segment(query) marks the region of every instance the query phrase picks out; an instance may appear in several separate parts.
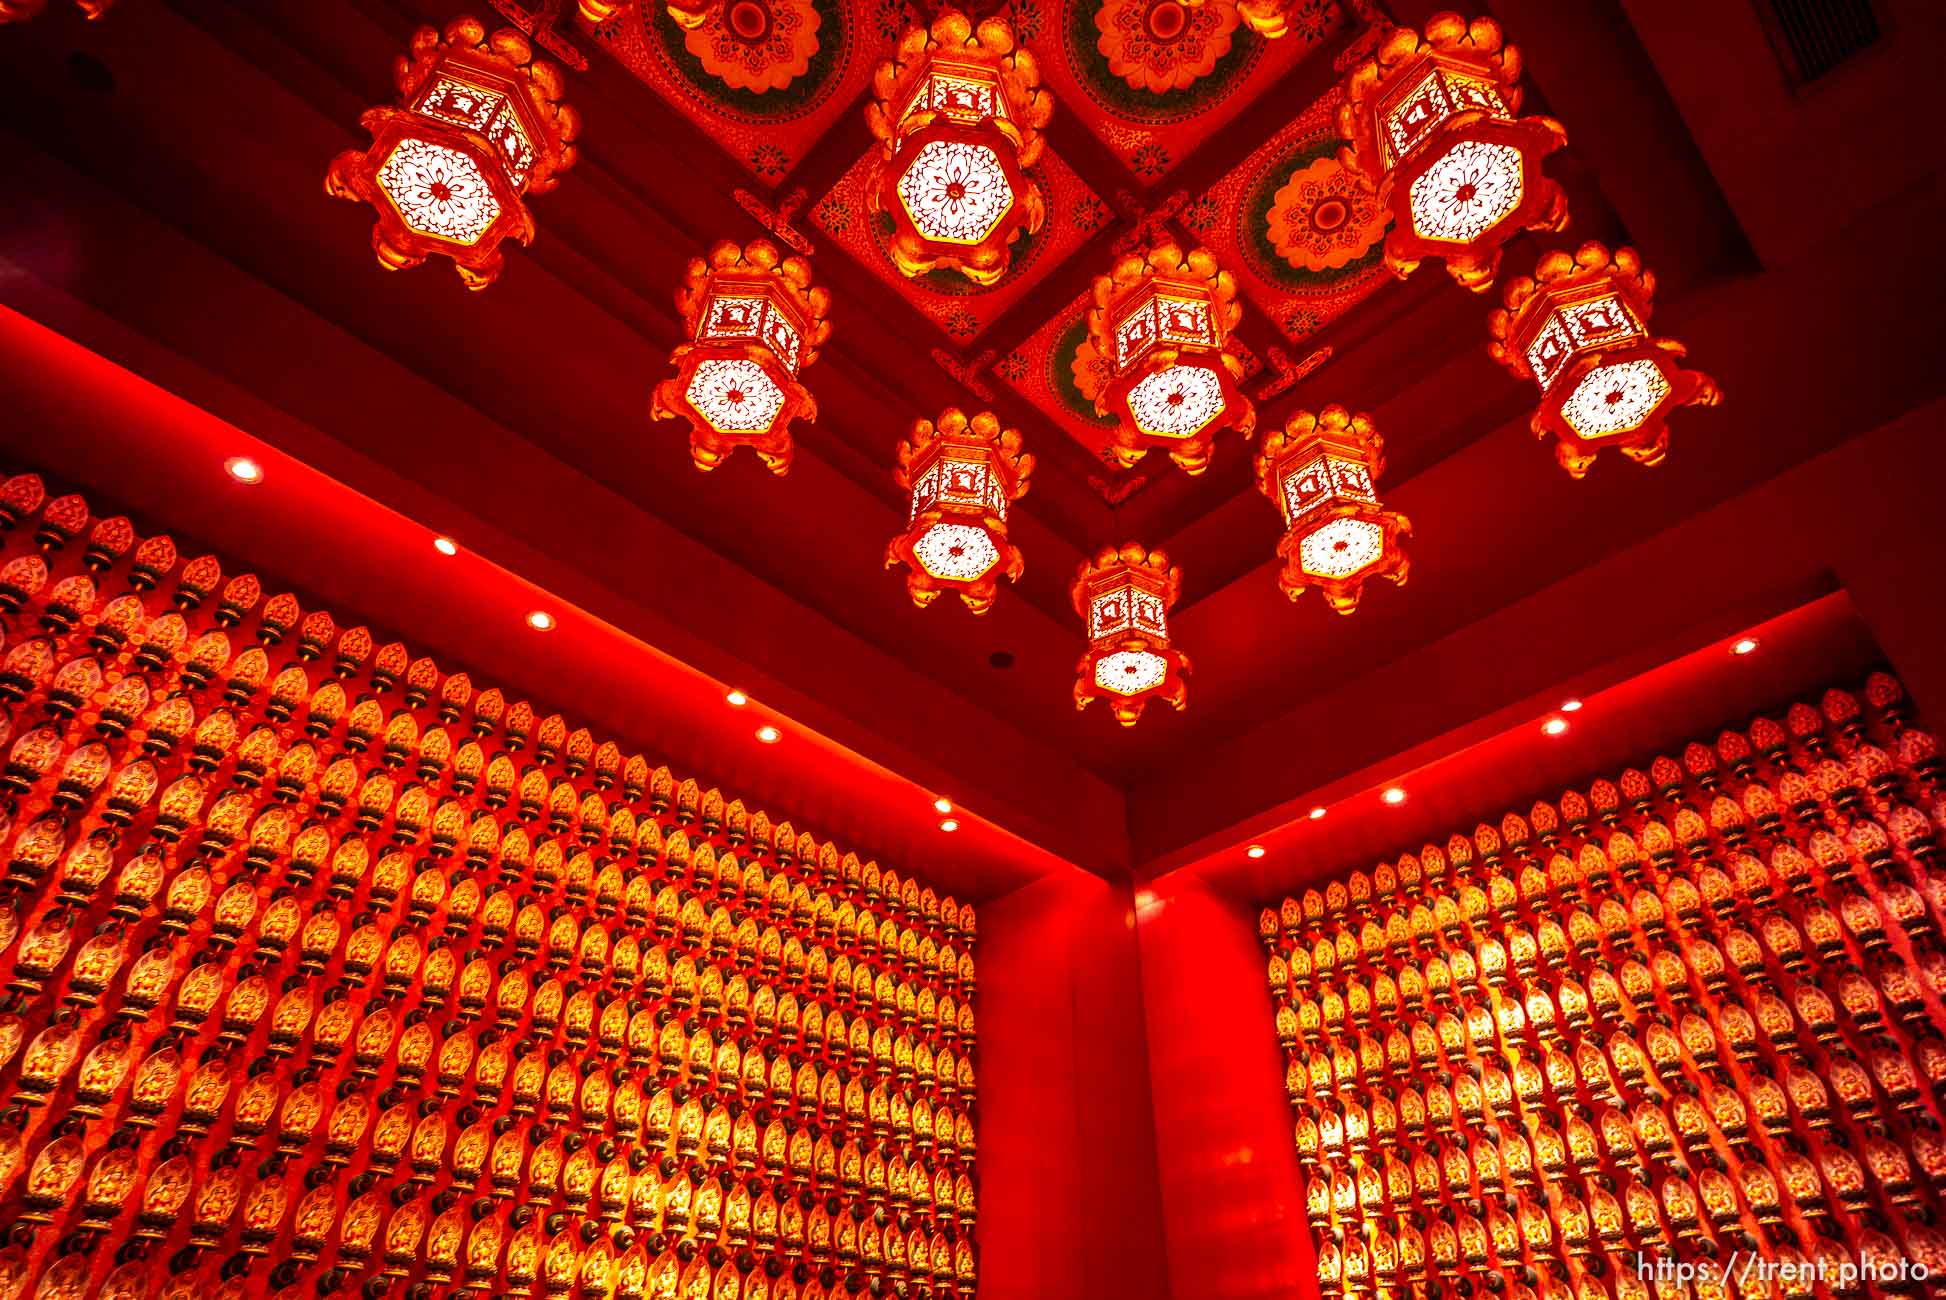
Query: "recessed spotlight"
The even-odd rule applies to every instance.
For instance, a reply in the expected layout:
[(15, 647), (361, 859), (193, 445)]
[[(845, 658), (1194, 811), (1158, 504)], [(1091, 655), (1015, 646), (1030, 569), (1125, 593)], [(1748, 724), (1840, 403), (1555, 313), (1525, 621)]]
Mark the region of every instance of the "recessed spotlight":
[(1566, 719), (1558, 717), (1554, 717), (1547, 720), (1543, 725), (1542, 730), (1547, 736), (1557, 736), (1562, 734), (1568, 729), (1569, 725)]
[(959, 830), (959, 824), (957, 820), (952, 818), (945, 818), (938, 824), (941, 831), (950, 833)]
[(942, 797), (935, 800), (933, 805), (936, 811), (942, 814), (949, 814), (952, 810), (952, 803), (947, 799)]
[(740, 690), (733, 688), (726, 693), (725, 699), (732, 707), (742, 707), (748, 703), (748, 696)]
[(1560, 706), (1560, 711), (1566, 713), (1571, 713), (1579, 711), (1583, 706), (1583, 702), (1577, 698), (1564, 701)]
[(1385, 803), (1395, 805), (1403, 803), (1406, 798), (1406, 792), (1402, 787), (1394, 786), (1386, 789), (1381, 796)]
[(449, 557), (456, 556), (459, 549), (457, 543), (447, 536), (436, 536), (433, 541), (434, 548), (441, 554)]
[(1265, 856), (1267, 851), (1261, 844), (1251, 844), (1245, 851), (1247, 857), (1254, 859), (1259, 859)]
[(236, 456), (225, 460), (225, 468), (232, 478), (244, 484), (255, 484), (261, 482), (264, 476), (262, 466), (252, 458), (244, 456)]
[(551, 631), (556, 625), (556, 618), (550, 613), (543, 610), (536, 610), (530, 612), (526, 617), (526, 621), (529, 627), (538, 631)]
[(757, 729), (756, 736), (761, 742), (768, 744), (777, 743), (781, 738), (781, 731), (773, 725), (765, 724)]
[(1759, 642), (1754, 638), (1746, 636), (1735, 641), (1729, 649), (1732, 654), (1740, 656), (1750, 654), (1758, 648)]
[(1327, 813), (1327, 809), (1322, 806), (1318, 806), (1311, 809), (1308, 815), (1310, 819), (1314, 820), (1323, 818)]

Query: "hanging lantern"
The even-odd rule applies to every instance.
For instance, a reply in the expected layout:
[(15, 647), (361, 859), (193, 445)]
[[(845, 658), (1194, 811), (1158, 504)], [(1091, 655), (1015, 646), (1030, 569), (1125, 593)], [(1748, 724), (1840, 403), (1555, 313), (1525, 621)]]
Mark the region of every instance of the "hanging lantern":
[(692, 259), (676, 299), (692, 340), (676, 347), (671, 359), (677, 373), (657, 386), (650, 409), (653, 418), (689, 420), (691, 455), (698, 469), (713, 470), (740, 445), (749, 445), (775, 474), (787, 473), (792, 456), (791, 421), (816, 419), (816, 401), (797, 379), (800, 371), (814, 361), (830, 333), (828, 291), (813, 284), (810, 264), (800, 257), (784, 258), (773, 244), (759, 239), (741, 248), (729, 241), (718, 242), (704, 258)]
[(1318, 413), (1295, 411), (1282, 430), (1268, 433), (1256, 459), (1257, 487), (1281, 509), (1287, 530), (1276, 551), (1286, 564), (1278, 579), (1280, 588), (1294, 601), (1308, 587), (1317, 587), (1334, 610), (1347, 614), (1356, 609), (1365, 580), (1382, 576), (1401, 586), (1408, 577), (1408, 561), (1399, 540), (1410, 535), (1410, 523), (1402, 514), (1381, 508), (1374, 485), (1384, 468), (1383, 440), (1366, 414), (1353, 415), (1341, 406), (1331, 404)]
[(559, 67), (535, 55), (527, 37), (508, 27), (489, 35), (478, 19), (463, 16), (448, 23), (443, 35), (427, 26), (414, 33), (409, 56), (394, 61), (400, 104), (371, 107), (360, 119), (373, 141), (369, 149), (341, 152), (330, 166), (325, 189), (333, 196), (371, 204), (379, 215), (372, 242), (381, 265), (392, 271), (417, 266), (433, 253), (451, 258), (468, 289), (484, 289), (498, 277), (504, 260), (498, 245), (509, 236), (530, 244), (536, 228), (523, 196), (549, 191), (575, 159), (580, 116), (560, 99), (565, 87)]
[(908, 528), (888, 544), (885, 566), (907, 565), (907, 588), (915, 605), (924, 609), (943, 590), (955, 590), (972, 613), (983, 614), (992, 606), (1000, 573), (1014, 582), (1024, 570), (1024, 558), (1007, 538), (1008, 505), (1026, 494), (1035, 457), (1023, 451), (1019, 431), (1002, 428), (997, 417), (983, 410), (970, 417), (949, 407), (936, 422), (918, 419), (899, 447), (895, 481), (912, 495)]
[(1614, 252), (1592, 240), (1572, 254), (1554, 251), (1542, 256), (1532, 277), (1515, 277), (1504, 287), (1505, 308), (1489, 315), (1490, 354), (1518, 378), (1533, 378), (1543, 395), (1530, 425), (1538, 437), (1555, 436), (1557, 461), (1575, 478), (1583, 477), (1601, 448), (1611, 446), (1644, 465), (1658, 464), (1667, 452), (1667, 413), (1682, 405), (1716, 405), (1721, 391), (1707, 375), (1677, 365), (1687, 350), (1677, 341), (1655, 337), (1647, 331), (1654, 289), (1654, 274), (1644, 269), (1635, 250), (1625, 247)]
[(1166, 553), (1131, 542), (1120, 548), (1105, 547), (1080, 565), (1070, 589), (1073, 606), (1088, 627), (1089, 647), (1079, 662), (1073, 694), (1077, 709), (1084, 709), (1095, 698), (1105, 699), (1118, 722), (1129, 727), (1139, 719), (1149, 699), (1160, 697), (1179, 711), (1186, 705), (1189, 658), (1170, 646), (1166, 615), (1180, 595), (1181, 570), (1171, 565)]
[(1337, 116), (1338, 134), (1348, 143), (1339, 160), (1377, 194), (1394, 219), (1385, 246), (1386, 266), (1403, 279), (1426, 257), (1439, 257), (1459, 284), (1484, 292), (1497, 273), (1501, 245), (1522, 229), (1562, 230), (1569, 216), (1561, 187), (1541, 173), (1541, 159), (1566, 144), (1565, 128), (1549, 117), (1518, 117), (1520, 57), (1491, 19), (1481, 17), (1470, 24), (1454, 13), (1435, 14), (1422, 35), (1409, 27), (1396, 28), (1374, 54), (1349, 72)]
[(909, 26), (891, 58), (878, 66), (866, 120), (883, 149), (878, 179), (870, 194), (874, 211), (891, 217), (888, 253), (902, 274), (912, 278), (937, 269), (954, 269), (978, 285), (994, 285), (1007, 270), (1014, 242), (1039, 230), (1045, 218), (1045, 198), (1029, 173), (1040, 157), (1053, 105), (1031, 52), (1018, 47), (1011, 25), (997, 17), (975, 24), (963, 13), (946, 9), (929, 27)]
[(1166, 242), (1121, 258), (1108, 275), (1096, 277), (1088, 324), (1092, 345), (1112, 374), (1096, 399), (1096, 411), (1118, 419), (1107, 450), (1124, 469), (1136, 463), (1152, 448), (1163, 448), (1188, 474), (1201, 474), (1209, 465), (1215, 432), (1231, 427), (1247, 438), (1254, 432), (1255, 409), (1238, 387), (1245, 366), (1228, 339), (1241, 314), (1235, 281), (1206, 249), (1185, 252)]

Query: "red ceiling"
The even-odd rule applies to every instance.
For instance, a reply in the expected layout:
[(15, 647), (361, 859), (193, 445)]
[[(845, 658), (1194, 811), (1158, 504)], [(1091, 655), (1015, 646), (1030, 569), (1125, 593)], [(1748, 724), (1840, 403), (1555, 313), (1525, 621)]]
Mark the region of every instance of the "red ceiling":
[[(367, 214), (321, 195), (321, 173), (366, 106), (388, 97), (388, 65), (416, 23), (452, 16), (445, 2), (127, 4), (86, 28), (60, 7), (0, 40), (0, 300), (405, 519), (463, 537), (474, 560), (546, 587), (627, 642), (647, 642), (718, 682), (732, 680), (864, 761), (952, 792), (996, 825), (1094, 871), (1187, 861), (1290, 802), (1594, 672), (1641, 671), (1733, 623), (1767, 617), (1832, 587), (1825, 550), (1782, 544), (1749, 568), (1743, 542), (1768, 483), (1940, 393), (1928, 307), (1946, 295), (1946, 271), (1930, 252), (1945, 191), (1938, 140), (1901, 125), (1866, 184), (1793, 208), (1811, 174), (1736, 162), (1729, 138), (1780, 157), (1802, 130), (1848, 160), (1829, 105), (1921, 77), (1940, 15), (1900, 3), (1899, 42), (1835, 73), (1828, 94), (1778, 98), (1779, 69), (1760, 32), (1727, 22), (1705, 43), (1661, 3), (1492, 4), (1526, 52), (1534, 103), (1566, 121), (1573, 144), (1549, 164), (1572, 197), (1575, 237), (1633, 238), (1662, 279), (1656, 322), (1723, 384), (1725, 406), (1679, 416), (1670, 462), (1654, 471), (1611, 460), (1571, 483), (1524, 430), (1530, 397), (1484, 356), (1485, 299), (1462, 292), (1432, 266), (1410, 281), (1348, 285), (1311, 331), (1289, 329), (1278, 297), (1249, 291), (1244, 341), (1277, 370), (1329, 349), (1316, 371), (1260, 404), (1264, 421), (1334, 399), (1372, 410), (1388, 438), (1386, 501), (1414, 518), (1412, 583), (1376, 591), (1350, 619), (1281, 597), (1272, 579), (1276, 513), (1251, 490), (1247, 448), (1226, 438), (1208, 475), (1192, 480), (1156, 457), (1124, 475), (1105, 470), (1010, 357), (1028, 352), (1149, 213), (1222, 246), (1222, 206), (1277, 180), (1278, 142), (1329, 88), (1360, 23), (1350, 18), (1271, 72), (1215, 75), (1173, 157), (1153, 176), (1116, 146), (1114, 97), (1064, 92), (1049, 143), (1104, 208), (1101, 223), (988, 314), (964, 347), (902, 284), (818, 225), (814, 213), (869, 144), (852, 81), (833, 87), (778, 174), (729, 149), (729, 117), (653, 85), (586, 32), (566, 36), (590, 57), (568, 84), (587, 121), (582, 162), (533, 207), (542, 233), (488, 292), (468, 295), (441, 265), (387, 275), (370, 262)], [(647, 396), (679, 334), (670, 298), (685, 259), (713, 239), (762, 235), (748, 207), (788, 207), (835, 299), (833, 344), (807, 377), (824, 413), (782, 481), (742, 459), (707, 477), (691, 470), (679, 431), (647, 422)], [(947, 601), (917, 612), (878, 559), (905, 512), (889, 474), (892, 447), (909, 419), (989, 395), (1042, 460), (1014, 528), (1029, 571), (983, 621)], [(1170, 549), (1187, 571), (1176, 640), (1197, 662), (1186, 714), (1154, 709), (1131, 731), (1067, 700), (1080, 635), (1064, 587), (1083, 551), (1132, 536)], [(72, 392), (40, 391), (35, 419), (68, 439), (74, 477), (114, 486), (126, 437)], [(441, 643), (515, 656), (472, 612), (433, 603)], [(336, 552), (292, 547), (281, 560), (291, 581), (324, 588)], [(204, 500), (155, 461), (161, 517)], [(1048, 9), (1043, 62), (1074, 54), (1066, 6)], [(18, 455), (47, 459), (43, 430), (11, 421), (0, 436)], [(664, 747), (710, 765), (739, 763), (697, 732)], [(1752, 121), (1707, 106), (1749, 96), (1772, 110)], [(1522, 239), (1507, 255), (1516, 270), (1541, 247)], [(531, 662), (531, 690), (544, 693), (552, 664)], [(625, 713), (624, 696), (582, 706)]]

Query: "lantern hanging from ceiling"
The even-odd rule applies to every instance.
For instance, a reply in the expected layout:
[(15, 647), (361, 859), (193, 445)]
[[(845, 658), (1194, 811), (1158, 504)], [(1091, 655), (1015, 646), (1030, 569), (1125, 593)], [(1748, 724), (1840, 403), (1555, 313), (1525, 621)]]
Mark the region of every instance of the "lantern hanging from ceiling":
[(1160, 549), (1152, 551), (1132, 541), (1119, 548), (1105, 547), (1080, 565), (1070, 589), (1072, 604), (1087, 626), (1089, 646), (1079, 662), (1073, 693), (1077, 709), (1085, 709), (1093, 699), (1104, 699), (1122, 726), (1136, 724), (1149, 700), (1160, 698), (1179, 711), (1186, 705), (1189, 659), (1171, 646), (1166, 617), (1180, 595), (1181, 572)]
[(1584, 475), (1602, 447), (1614, 447), (1643, 465), (1659, 464), (1667, 452), (1669, 412), (1682, 405), (1716, 405), (1722, 393), (1709, 375), (1680, 368), (1684, 345), (1648, 333), (1655, 279), (1631, 247), (1614, 251), (1592, 240), (1570, 254), (1559, 250), (1542, 256), (1532, 277), (1515, 277), (1504, 288), (1505, 308), (1489, 315), (1490, 354), (1518, 378), (1533, 378), (1543, 395), (1530, 424), (1538, 437), (1555, 436), (1557, 461), (1576, 479)]
[(1248, 438), (1254, 430), (1255, 410), (1238, 385), (1245, 367), (1229, 335), (1242, 314), (1234, 279), (1205, 248), (1186, 252), (1166, 242), (1123, 257), (1093, 285), (1094, 304), (1087, 316), (1092, 347), (1109, 367), (1110, 377), (1095, 400), (1098, 413), (1115, 416), (1119, 426), (1109, 435), (1108, 453), (1123, 469), (1133, 465), (1154, 448), (1164, 449), (1188, 474), (1200, 474), (1209, 467), (1215, 432), (1230, 427)]
[(1319, 412), (1295, 411), (1282, 430), (1268, 433), (1256, 459), (1257, 486), (1282, 511), (1287, 530), (1276, 551), (1286, 563), (1278, 578), (1280, 588), (1294, 601), (1306, 588), (1317, 587), (1333, 609), (1346, 615), (1356, 609), (1365, 581), (1382, 576), (1401, 586), (1408, 580), (1408, 561), (1399, 540), (1410, 535), (1410, 521), (1399, 512), (1382, 509), (1374, 486), (1384, 467), (1383, 440), (1366, 414), (1352, 414), (1340, 405), (1329, 405)]
[(658, 385), (650, 407), (653, 418), (688, 420), (692, 458), (699, 469), (715, 469), (739, 446), (750, 446), (775, 474), (787, 473), (792, 456), (791, 421), (816, 419), (816, 401), (798, 379), (802, 369), (813, 362), (830, 333), (828, 291), (813, 284), (810, 263), (799, 257), (783, 257), (773, 244), (760, 239), (742, 247), (726, 240), (711, 247), (706, 258), (692, 259), (676, 299), (691, 338), (672, 352), (675, 375)]
[(887, 545), (886, 566), (907, 565), (907, 587), (914, 604), (924, 609), (942, 590), (955, 590), (972, 613), (983, 614), (992, 606), (999, 574), (1016, 581), (1025, 567), (1020, 551), (1007, 539), (1008, 505), (1026, 494), (1035, 458), (1023, 451), (1019, 431), (1003, 428), (991, 411), (970, 416), (949, 407), (936, 421), (918, 419), (899, 447), (895, 482), (911, 492), (909, 527)]
[(372, 243), (381, 265), (392, 271), (417, 266), (434, 253), (451, 259), (467, 287), (480, 290), (495, 281), (504, 263), (500, 245), (508, 237), (530, 244), (536, 228), (523, 198), (550, 190), (575, 159), (580, 116), (561, 99), (565, 87), (559, 67), (534, 53), (528, 37), (508, 27), (489, 34), (478, 19), (461, 16), (448, 23), (443, 34), (425, 26), (413, 35), (409, 56), (394, 61), (400, 104), (372, 107), (360, 120), (373, 139), (369, 149), (343, 151), (332, 163), (325, 182), (328, 194), (371, 204), (378, 214)]
[(952, 269), (979, 285), (993, 285), (1006, 272), (1016, 240), (1039, 230), (1045, 217), (1045, 200), (1031, 173), (1045, 144), (1041, 132), (1051, 118), (1053, 98), (1041, 85), (1037, 64), (1004, 20), (990, 17), (976, 25), (963, 13), (947, 9), (929, 26), (909, 26), (890, 60), (880, 63), (874, 78), (874, 99), (866, 108), (869, 127), (881, 143), (881, 161), (871, 195), (873, 209), (891, 218), (888, 252), (901, 273), (911, 278), (938, 269)]
[(1385, 263), (1399, 277), (1407, 276), (1427, 257), (1442, 258), (1455, 279), (1467, 288), (1484, 292), (1496, 276), (1502, 244), (1522, 229), (1562, 230), (1568, 221), (1567, 202), (1560, 186), (1541, 172), (1541, 159), (1567, 143), (1561, 123), (1541, 116), (1518, 117), (1520, 56), (1491, 19), (1464, 20), (1449, 11), (1430, 19), (1423, 35), (1408, 27), (1396, 28), (1373, 55), (1349, 71), (1338, 111), (1338, 133), (1347, 143), (1339, 160), (1377, 194), (1394, 219), (1385, 246)]

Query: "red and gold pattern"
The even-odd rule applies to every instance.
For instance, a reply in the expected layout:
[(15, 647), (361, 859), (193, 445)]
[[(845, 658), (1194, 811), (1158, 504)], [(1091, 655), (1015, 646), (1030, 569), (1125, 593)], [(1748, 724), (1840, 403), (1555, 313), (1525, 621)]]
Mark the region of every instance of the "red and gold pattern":
[(809, 0), (716, 0), (700, 5), (672, 0), (667, 11), (685, 30), (684, 45), (706, 72), (733, 89), (762, 93), (782, 89), (806, 73), (819, 45), (820, 16)]
[(1109, 377), (1096, 396), (1096, 411), (1118, 419), (1107, 448), (1123, 469), (1137, 463), (1153, 448), (1162, 448), (1189, 474), (1200, 474), (1208, 468), (1216, 432), (1227, 427), (1247, 438), (1254, 432), (1255, 408), (1237, 387), (1246, 369), (1229, 336), (1242, 315), (1234, 279), (1208, 250), (1198, 248), (1186, 253), (1173, 243), (1161, 243), (1121, 258), (1107, 275), (1095, 277), (1088, 327), (1094, 352), (1108, 363)]
[(1172, 0), (1107, 0), (1096, 10), (1093, 22), (1099, 34), (1097, 46), (1112, 72), (1134, 89), (1159, 94), (1181, 89), (1212, 72), (1220, 58), (1229, 52), (1238, 21), (1237, 9), (1229, 4), (1187, 6)]
[(1422, 34), (1408, 27), (1394, 28), (1374, 55), (1349, 71), (1338, 116), (1342, 163), (1374, 191), (1394, 219), (1384, 250), (1387, 266), (1403, 279), (1427, 257), (1441, 257), (1457, 282), (1476, 291), (1486, 291), (1497, 273), (1503, 243), (1523, 229), (1561, 231), (1569, 218), (1562, 188), (1542, 173), (1541, 159), (1567, 143), (1565, 129), (1550, 117), (1520, 117), (1520, 56), (1491, 18), (1467, 22), (1449, 11), (1432, 17)]
[(1187, 702), (1188, 657), (1171, 646), (1166, 617), (1180, 596), (1181, 571), (1164, 552), (1131, 542), (1119, 548), (1105, 547), (1080, 565), (1070, 588), (1071, 601), (1086, 629), (1090, 644), (1079, 662), (1073, 693), (1077, 709), (1084, 709), (1095, 699), (1105, 700), (1117, 721), (1125, 727), (1136, 724), (1150, 699), (1161, 699), (1180, 712)]
[(652, 418), (688, 420), (692, 460), (702, 471), (716, 468), (739, 446), (749, 446), (776, 475), (787, 473), (792, 456), (791, 421), (816, 419), (816, 401), (798, 378), (830, 336), (828, 291), (812, 282), (812, 268), (804, 258), (784, 256), (768, 241), (758, 240), (742, 247), (726, 240), (713, 245), (706, 258), (692, 259), (676, 301), (692, 340), (675, 348), (671, 359), (676, 373), (657, 387), (651, 403)]
[[(1946, 823), (1935, 740), (1912, 726), (1897, 680), (1876, 673), (1860, 698), (1840, 689), (1767, 719), (1563, 796), (1265, 908), (1259, 919), (1325, 1296), (1445, 1297), (1481, 1275), (1512, 1281), (1514, 1295), (1620, 1300), (1676, 1293), (1637, 1271), (1638, 1260), (1702, 1267), (1683, 1295), (1913, 1296), (1937, 1289), (1912, 1269), (1946, 1266), (1946, 1150), (1940, 1105), (1946, 1096), (1946, 880), (1938, 866), (1938, 835)], [(1724, 1274), (1732, 1251), (1762, 1266), (1746, 1276), (1797, 1277), (1802, 1286), (1759, 1292)], [(1863, 1266), (1882, 1271), (1855, 1289), (1810, 1284)]]
[(415, 267), (434, 254), (450, 257), (468, 289), (484, 289), (497, 278), (505, 261), (499, 245), (509, 237), (531, 244), (536, 229), (523, 197), (549, 191), (575, 159), (580, 116), (562, 100), (565, 85), (558, 65), (536, 55), (527, 36), (509, 27), (489, 33), (477, 19), (462, 16), (448, 23), (443, 34), (427, 26), (414, 32), (409, 56), (394, 61), (400, 104), (369, 108), (360, 119), (373, 141), (369, 149), (344, 151), (333, 160), (324, 183), (328, 195), (372, 205), (379, 217), (371, 239), (380, 264), (390, 271)]
[(1282, 430), (1268, 433), (1256, 457), (1257, 488), (1281, 510), (1287, 529), (1276, 551), (1286, 563), (1278, 578), (1279, 588), (1294, 601), (1308, 588), (1316, 587), (1335, 611), (1346, 615), (1356, 610), (1365, 581), (1383, 577), (1403, 587), (1410, 567), (1399, 540), (1412, 532), (1407, 517), (1382, 508), (1374, 487), (1384, 468), (1383, 439), (1367, 415), (1331, 404), (1319, 412), (1295, 411)]
[(1011, 503), (1026, 495), (1035, 458), (1023, 450), (1019, 431), (1003, 427), (993, 412), (981, 411), (970, 417), (949, 407), (936, 422), (919, 418), (899, 445), (895, 481), (912, 496), (908, 528), (887, 545), (885, 567), (907, 566), (907, 589), (916, 607), (927, 608), (942, 590), (955, 590), (973, 614), (984, 614), (992, 607), (1000, 574), (1015, 582), (1024, 570), (1024, 557), (1008, 538), (1007, 515)]
[(878, 183), (869, 191), (874, 211), (888, 215), (894, 225), (888, 252), (901, 273), (912, 278), (940, 268), (955, 270), (978, 285), (994, 285), (1006, 271), (1014, 242), (1042, 228), (1046, 201), (1029, 172), (1039, 160), (1053, 107), (1032, 54), (1018, 46), (1013, 29), (1001, 18), (989, 18), (976, 25), (964, 14), (946, 9), (929, 27), (914, 25), (902, 37), (892, 59), (880, 64), (874, 76), (874, 99), (866, 108), (867, 123), (881, 143)]
[(1542, 256), (1532, 277), (1513, 277), (1504, 288), (1505, 309), (1489, 314), (1490, 355), (1517, 378), (1532, 378), (1543, 395), (1530, 425), (1538, 437), (1555, 436), (1557, 461), (1575, 478), (1584, 476), (1603, 447), (1613, 447), (1645, 466), (1661, 463), (1668, 449), (1667, 415), (1681, 405), (1718, 405), (1722, 394), (1710, 376), (1678, 365), (1687, 352), (1680, 342), (1651, 335), (1647, 327), (1653, 307), (1654, 279), (1633, 248), (1610, 249), (1590, 240), (1572, 254), (1557, 250)]
[(969, 1300), (975, 1289), (973, 910), (551, 716), (314, 610), (207, 555), (180, 563), (176, 545), (20, 475), (0, 486), (0, 845), (0, 1223), (0, 1295), (228, 1300), (329, 1295), (601, 1296), (610, 1300), (825, 1300), (870, 1290)]

